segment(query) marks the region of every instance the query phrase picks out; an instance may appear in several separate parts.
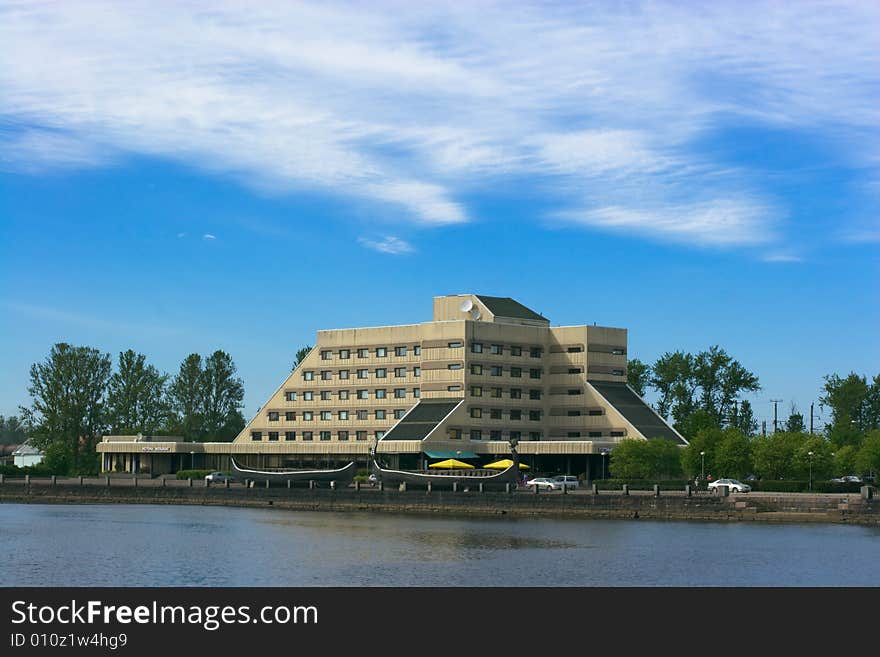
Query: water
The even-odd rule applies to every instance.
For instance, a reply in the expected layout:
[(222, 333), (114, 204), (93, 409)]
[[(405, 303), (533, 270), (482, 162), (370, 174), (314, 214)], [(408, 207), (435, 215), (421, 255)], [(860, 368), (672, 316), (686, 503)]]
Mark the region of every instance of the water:
[(0, 574), (1, 586), (460, 586), (695, 586), (880, 586), (880, 528), (836, 525), (660, 522), (639, 520), (487, 519), (421, 517), (363, 513), (290, 512), (282, 510), (186, 506), (110, 505), (74, 506), (0, 504), (0, 547), (6, 563)]

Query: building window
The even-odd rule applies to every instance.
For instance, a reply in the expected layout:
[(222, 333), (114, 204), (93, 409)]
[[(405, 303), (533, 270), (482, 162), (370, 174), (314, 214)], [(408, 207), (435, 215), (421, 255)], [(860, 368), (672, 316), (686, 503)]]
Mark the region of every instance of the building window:
[(314, 371), (304, 371), (303, 374), (304, 380), (309, 381), (315, 380), (314, 379)]
[(278, 441), (279, 439), (279, 432), (275, 431), (272, 431), (268, 432), (268, 440), (271, 441)]
[(482, 434), (481, 430), (477, 429), (472, 429), (470, 432), (470, 436), (471, 440), (481, 440), (482, 438)]
[(375, 398), (378, 399), (385, 399), (387, 395), (386, 390), (387, 389), (376, 389), (375, 392)]
[(498, 387), (494, 387), (490, 389), (490, 397), (495, 398), (501, 398), (502, 396), (502, 388)]
[(534, 347), (530, 348), (530, 357), (535, 358), (540, 358), (542, 355), (542, 349), (539, 347)]
[(510, 355), (513, 356), (521, 356), (522, 354), (522, 348), (518, 346), (511, 346), (510, 349)]
[(490, 430), (490, 435), (489, 439), (493, 441), (498, 441), (502, 440), (502, 432), (499, 430), (492, 430), (491, 432)]
[(375, 377), (378, 378), (387, 378), (387, 369), (385, 368), (377, 368), (375, 371)]
[(350, 396), (350, 391), (348, 390), (339, 390), (338, 392), (338, 396), (339, 400), (348, 400)]
[(511, 410), (510, 411), (510, 420), (514, 421), (518, 421), (522, 419), (522, 410), (513, 409)]
[(568, 370), (568, 374), (578, 374), (582, 373), (582, 368), (569, 368)]
[(581, 353), (583, 350), (582, 346), (571, 346), (567, 347), (567, 353)]
[(470, 368), (470, 371), (472, 375), (482, 375), (482, 365), (478, 364), (472, 364)]
[(567, 392), (568, 395), (580, 395), (584, 392), (580, 389), (569, 389)]
[(490, 419), (498, 420), (502, 419), (502, 410), (500, 409), (492, 408), (494, 409), (490, 409)]
[(420, 388), (413, 388), (413, 396), (417, 398), (420, 398)]
[(448, 348), (453, 348), (451, 349), (458, 348), (462, 348), (464, 343), (460, 342), (449, 342), (448, 344)]
[(421, 373), (421, 368), (419, 367), (414, 367), (413, 370), (413, 376), (416, 377), (420, 377)]
[(321, 353), (321, 359), (324, 360), (330, 360), (331, 358), (332, 352), (329, 350), (323, 350), (319, 353)]
[(540, 421), (541, 419), (541, 411), (539, 410), (530, 410), (529, 413), (529, 420), (532, 421)]
[(271, 421), (278, 421), (279, 419), (279, 413), (274, 411), (268, 413), (268, 420)]
[(533, 379), (539, 379), (541, 378), (542, 370), (539, 368), (534, 368), (530, 369), (530, 378)]
[(363, 441), (367, 439), (367, 432), (365, 431), (357, 431), (355, 435), (356, 436), (356, 440)]
[(613, 369), (612, 371), (612, 375), (619, 376), (624, 376), (625, 372), (621, 369)]
[(286, 421), (295, 421), (296, 419), (296, 413), (291, 411), (292, 412), (287, 412), (285, 413), (285, 417)]
[(520, 440), (521, 436), (521, 432), (517, 431), (511, 431), (510, 434), (510, 440), (512, 441), (516, 440), (516, 441)]
[(350, 359), (350, 350), (348, 349), (340, 349), (339, 352), (339, 357), (341, 360), (345, 360)]
[(494, 355), (502, 355), (503, 351), (503, 346), (499, 344), (494, 344), (490, 345), (490, 353)]
[(313, 432), (309, 431), (305, 431), (302, 435), (302, 440), (305, 441), (312, 441), (313, 439)]
[(339, 379), (344, 380), (348, 380), (350, 377), (350, 370), (344, 369), (346, 370), (340, 370), (339, 373)]
[(305, 391), (303, 394), (303, 400), (306, 401), (313, 401), (314, 399), (314, 392), (312, 391)]
[(367, 358), (369, 355), (369, 350), (365, 348), (360, 348), (357, 350), (357, 354), (358, 358)]
[(304, 411), (302, 417), (303, 421), (312, 421), (313, 419), (313, 412), (309, 411)]
[(447, 386), (447, 391), (452, 392), (457, 392), (462, 390), (462, 386), (460, 385), (449, 385), (451, 386)]
[(356, 391), (356, 395), (357, 399), (368, 399), (369, 397), (369, 391), (365, 389), (360, 389)]
[(290, 402), (295, 401), (296, 401), (297, 397), (297, 393), (293, 391), (289, 391), (285, 393), (286, 401)]
[(529, 440), (533, 441), (537, 441), (541, 440), (541, 433), (539, 432), (529, 432)]
[(482, 353), (483, 351), (483, 345), (484, 344), (475, 342), (471, 344), (471, 352), (474, 353)]
[(368, 418), (368, 411), (366, 410), (357, 410), (356, 413), (357, 420), (361, 421), (369, 419)]
[(378, 357), (382, 358), (387, 357), (387, 347), (377, 347), (376, 350), (376, 357)]
[(285, 440), (288, 441), (295, 441), (296, 437), (296, 432), (294, 431), (289, 431), (285, 432)]
[(399, 420), (403, 418), (406, 413), (406, 409), (395, 409), (394, 412), (394, 418)]
[(462, 433), (461, 429), (453, 428), (448, 430), (448, 435), (450, 439), (461, 439), (462, 435)]
[(611, 351), (612, 355), (624, 355), (625, 353), (625, 349), (623, 348), (615, 348)]
[(503, 372), (503, 368), (500, 366), (492, 366), (490, 369), (490, 375), (493, 376), (502, 376)]
[(567, 412), (567, 416), (572, 417), (577, 417), (581, 416), (581, 411), (579, 410), (568, 410)]
[(331, 400), (332, 396), (332, 391), (326, 390), (320, 392), (320, 396), (321, 400), (326, 401)]
[(471, 396), (477, 397), (481, 397), (482, 395), (482, 387), (478, 386), (471, 386), (470, 391)]
[(407, 347), (405, 346), (399, 346), (395, 347), (395, 356), (400, 357), (405, 357), (407, 354)]
[(342, 430), (344, 431), (339, 431), (337, 435), (339, 441), (348, 441), (349, 437), (349, 433), (350, 432)]
[(327, 441), (331, 440), (331, 432), (329, 431), (321, 431), (320, 434), (320, 440), (323, 441)]
[(459, 370), (463, 368), (463, 365), (460, 363), (449, 363), (447, 366), (448, 370)]
[(530, 389), (529, 394), (529, 398), (532, 400), (540, 400), (542, 395), (542, 393), (541, 389)]
[(394, 373), (396, 378), (405, 378), (406, 376), (406, 371), (407, 371), (405, 367), (394, 368)]
[(321, 411), (320, 415), (320, 419), (323, 421), (328, 421), (332, 419), (332, 415), (331, 411)]
[(252, 431), (251, 433), (251, 437), (252, 441), (261, 441), (262, 439), (262, 432), (258, 431)]
[(511, 388), (510, 391), (510, 398), (513, 399), (521, 399), (522, 397), (522, 393), (521, 389), (515, 388)]
[(580, 432), (575, 431), (571, 431), (567, 433), (567, 437), (570, 438), (578, 438), (581, 436)]
[(400, 399), (405, 398), (406, 396), (406, 389), (404, 388), (395, 388), (394, 391), (394, 397)]
[(368, 370), (366, 369), (358, 369), (356, 374), (358, 379), (367, 379), (368, 377)]
[(380, 430), (375, 432), (375, 436), (376, 440), (381, 440), (387, 432), (383, 430)]
[(520, 378), (522, 375), (522, 368), (518, 367), (511, 367), (510, 370), (510, 376), (514, 378)]
[(386, 410), (378, 409), (379, 410), (375, 410), (375, 419), (378, 420), (385, 420), (387, 415)]
[(470, 408), (470, 417), (475, 418), (481, 418), (482, 416), (482, 409), (478, 407), (474, 407)]
[(342, 410), (338, 411), (338, 419), (341, 421), (345, 421), (349, 420), (349, 411), (345, 410)]
[(592, 409), (588, 411), (588, 415), (591, 416), (600, 416), (604, 414), (604, 411), (600, 409)]
[(421, 354), (421, 345), (417, 345), (413, 347), (413, 352), (415, 356), (420, 356)]
[(588, 433), (588, 437), (594, 438), (598, 438), (602, 436), (602, 432), (600, 431), (591, 431)]
[(611, 431), (610, 434), (611, 437), (622, 437), (624, 436), (624, 432), (622, 431)]

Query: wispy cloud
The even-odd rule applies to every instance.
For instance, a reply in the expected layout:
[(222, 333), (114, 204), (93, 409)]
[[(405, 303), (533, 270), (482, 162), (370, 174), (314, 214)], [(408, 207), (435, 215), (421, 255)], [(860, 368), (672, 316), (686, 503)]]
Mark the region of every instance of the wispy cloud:
[(384, 253), (395, 255), (400, 255), (410, 253), (414, 251), (414, 247), (409, 243), (395, 236), (387, 236), (380, 240), (364, 238), (358, 238), (358, 242), (365, 247)]
[(0, 301), (0, 308), (4, 308), (10, 314), (38, 321), (45, 322), (54, 326), (67, 327), (73, 326), (115, 334), (167, 336), (176, 335), (181, 331), (171, 327), (140, 321), (126, 321), (117, 317), (108, 320), (99, 314), (85, 314), (80, 311), (72, 311), (64, 309), (9, 301)]
[(216, 236), (212, 234), (208, 233), (204, 233), (206, 234), (203, 234), (202, 239), (206, 241), (211, 241), (216, 240)]
[(770, 263), (798, 263), (803, 262), (803, 257), (795, 254), (782, 252), (776, 253), (769, 253), (762, 256), (761, 260)]
[(719, 246), (762, 244), (785, 233), (772, 213), (761, 214), (769, 192), (760, 171), (733, 170), (702, 143), (704, 137), (744, 123), (822, 134), (852, 161), (876, 172), (880, 152), (879, 51), (880, 5), (869, 3), (828, 6), (826, 2), (758, 3), (745, 12), (738, 2), (718, 2), (698, 8), (671, 2), (590, 6), (522, 2), (514, 12), (505, 3), (404, 4), (292, 3), (268, 0), (253, 6), (221, 0), (206, 10), (187, 3), (86, 1), (28, 3), (0, 0), (0, 166), (34, 171), (49, 164), (95, 167), (128, 153), (168, 158), (283, 193), (313, 188), (363, 203), (384, 220), (430, 225), (463, 223), (475, 218), (465, 199), (476, 190), (490, 188), (500, 175), (531, 181), (586, 226), (620, 229), (648, 237)]

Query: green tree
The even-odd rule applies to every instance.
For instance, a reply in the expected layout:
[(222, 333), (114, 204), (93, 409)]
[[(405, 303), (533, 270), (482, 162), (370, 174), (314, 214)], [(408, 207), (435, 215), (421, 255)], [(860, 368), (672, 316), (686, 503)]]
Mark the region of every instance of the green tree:
[(97, 471), (98, 463), (95, 448), (97, 440), (106, 427), (105, 398), (112, 365), (110, 355), (88, 347), (75, 347), (65, 343), (58, 343), (52, 347), (46, 361), (31, 365), (28, 391), (32, 399), (31, 406), (22, 409), (26, 422), (33, 427), (31, 442), (45, 452), (57, 454), (58, 463), (65, 462), (69, 473), (91, 473)]
[(0, 444), (20, 444), (25, 442), (27, 438), (27, 428), (21, 421), (18, 416), (13, 415), (5, 418), (0, 414)]
[(296, 351), (293, 362), (292, 366), (291, 371), (295, 370), (303, 361), (306, 358), (313, 348), (311, 345), (305, 345)]
[(229, 354), (218, 349), (205, 360), (205, 365), (201, 375), (202, 403), (202, 435), (213, 441), (231, 441), (245, 427), (245, 421), (240, 410), (243, 406), (244, 390), (243, 382), (235, 376), (237, 369)]
[(834, 461), (831, 455), (832, 451), (831, 445), (822, 437), (801, 432), (797, 434), (788, 434), (800, 436), (800, 443), (794, 451), (792, 465), (794, 478), (805, 480), (809, 478), (811, 470), (813, 481), (829, 479), (833, 471)]
[(716, 451), (723, 438), (723, 432), (716, 426), (706, 426), (695, 432), (689, 440), (689, 444), (681, 450), (681, 464), (685, 474), (690, 478), (700, 475), (714, 474), (717, 470), (716, 465)]
[(748, 400), (744, 400), (740, 403), (738, 409), (736, 403), (732, 407), (733, 413), (728, 425), (737, 428), (744, 434), (749, 437), (754, 436), (758, 430), (758, 423), (756, 419), (751, 405)]
[(694, 373), (694, 360), (693, 356), (680, 351), (672, 353), (668, 352), (659, 357), (651, 368), (650, 385), (660, 394), (656, 406), (657, 413), (666, 418), (673, 417), (675, 424), (679, 424), (696, 408), (694, 397), (698, 385)]
[(880, 428), (880, 375), (875, 376), (869, 383), (867, 377), (852, 372), (844, 378), (836, 374), (825, 376), (824, 394), (820, 398), (820, 403), (831, 410), (832, 420), (828, 429), (829, 439), (838, 447), (848, 444), (858, 446), (867, 432)]
[(680, 423), (676, 426), (680, 433), (689, 441), (702, 431), (710, 429), (720, 429), (714, 417), (706, 411), (699, 409), (690, 414)]
[(880, 430), (875, 430), (868, 433), (855, 459), (855, 465), (859, 473), (865, 474), (869, 473), (874, 474), (880, 472)]
[(185, 441), (200, 441), (204, 438), (203, 421), (203, 394), (202, 390), (203, 378), (202, 360), (200, 355), (194, 353), (187, 356), (181, 364), (179, 371), (170, 384), (168, 391), (168, 399), (172, 417), (171, 431), (183, 437)]
[(680, 475), (681, 471), (679, 448), (674, 442), (662, 439), (624, 439), (612, 450), (610, 467), (613, 476), (617, 478), (632, 479), (665, 478), (674, 477)]
[(118, 369), (110, 378), (107, 400), (108, 414), (112, 432), (120, 434), (142, 433), (146, 435), (155, 434), (167, 419), (165, 392), (167, 376), (163, 375), (152, 365), (146, 365), (146, 357), (129, 349), (119, 354)]
[(804, 420), (804, 416), (798, 412), (796, 406), (792, 403), (790, 414), (784, 425), (785, 429), (784, 430), (789, 433), (802, 433), (806, 431), (806, 426)]
[(627, 364), (627, 381), (629, 385), (639, 396), (644, 397), (646, 389), (650, 382), (651, 370), (649, 366), (638, 359), (630, 359)]
[(754, 470), (751, 457), (751, 444), (747, 436), (737, 428), (727, 428), (722, 432), (722, 436), (715, 449), (713, 457), (715, 469), (713, 471), (717, 476), (724, 477), (743, 478)]
[(754, 392), (760, 389), (758, 378), (740, 363), (727, 354), (725, 350), (716, 345), (698, 354), (693, 360), (693, 376), (700, 389), (700, 408), (712, 415), (719, 426), (726, 420), (738, 396), (745, 392)]
[(833, 470), (832, 474), (835, 476), (841, 476), (857, 472), (856, 462), (856, 458), (859, 450), (852, 445), (846, 445), (836, 449), (833, 455)]
[(784, 432), (778, 432), (762, 436), (758, 436), (752, 440), (752, 455), (755, 473), (763, 479), (787, 479), (794, 478), (797, 474), (797, 467), (795, 461), (796, 454), (805, 441), (805, 434), (791, 434)]

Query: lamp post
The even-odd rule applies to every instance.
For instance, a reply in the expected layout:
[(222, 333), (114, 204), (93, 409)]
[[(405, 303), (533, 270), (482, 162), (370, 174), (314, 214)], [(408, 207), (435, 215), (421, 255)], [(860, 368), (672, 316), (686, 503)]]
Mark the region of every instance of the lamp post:
[(191, 461), (191, 470), (194, 470), (194, 451), (190, 451)]
[(814, 454), (813, 450), (808, 452), (809, 460), (809, 490), (812, 491), (812, 458)]
[(701, 479), (705, 479), (705, 451), (701, 451), (700, 453), (701, 459)]
[(611, 449), (605, 448), (600, 448), (600, 452), (602, 456), (602, 464), (603, 468), (602, 473), (603, 473), (602, 478), (604, 481), (606, 477), (606, 458)]

